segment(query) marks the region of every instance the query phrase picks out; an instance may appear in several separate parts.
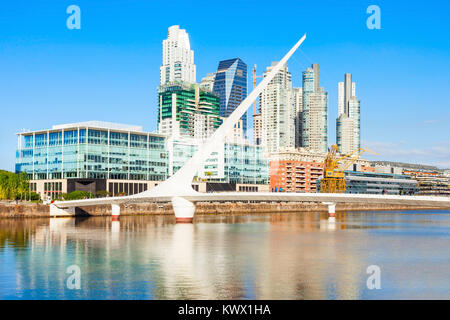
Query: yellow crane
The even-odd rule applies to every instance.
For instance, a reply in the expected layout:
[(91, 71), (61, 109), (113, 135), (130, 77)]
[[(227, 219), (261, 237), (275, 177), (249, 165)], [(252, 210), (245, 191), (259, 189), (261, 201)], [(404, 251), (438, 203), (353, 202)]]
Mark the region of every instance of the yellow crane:
[[(253, 77), (253, 89), (255, 89), (257, 80), (255, 79), (259, 78), (262, 78), (262, 76), (257, 76), (256, 74), (257, 66), (258, 65), (254, 64), (254, 67), (252, 71)], [(256, 101), (255, 99), (253, 111), (253, 115), (257, 114), (256, 111), (257, 113), (256, 106)]]
[(323, 176), (320, 183), (320, 192), (329, 193), (344, 193), (346, 189), (345, 178), (344, 172), (365, 152), (368, 152), (376, 155), (378, 154), (367, 149), (360, 148), (356, 150), (351, 153), (340, 156), (338, 154), (338, 145), (332, 145), (324, 161), (324, 165)]

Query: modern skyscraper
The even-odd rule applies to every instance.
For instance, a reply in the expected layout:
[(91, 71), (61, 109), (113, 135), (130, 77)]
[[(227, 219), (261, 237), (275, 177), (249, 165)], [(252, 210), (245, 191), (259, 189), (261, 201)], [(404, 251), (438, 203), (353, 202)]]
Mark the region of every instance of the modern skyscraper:
[(355, 84), (352, 80), (352, 74), (345, 74), (344, 78), (344, 82), (338, 82), (338, 89), (339, 93), (338, 100), (338, 117), (336, 121), (336, 136), (339, 152), (344, 153), (350, 153), (360, 148), (360, 102), (356, 97), (355, 88)]
[[(281, 149), (292, 148), (295, 146), (295, 114), (293, 93), (292, 86), (292, 77), (286, 65), (276, 75), (263, 91), (260, 96), (261, 120), (261, 130), (262, 146), (267, 153), (279, 152)], [(263, 78), (277, 64), (274, 61), (263, 75)]]
[(204, 139), (208, 137), (220, 126), (221, 122), (219, 111), (219, 97), (211, 92), (200, 89), (198, 85), (178, 82), (174, 82), (159, 87), (158, 131), (161, 134), (172, 137), (176, 139), (182, 137), (188, 137), (200, 139)]
[(163, 62), (160, 68), (160, 85), (175, 81), (182, 81), (192, 83), (196, 83), (196, 67), (194, 63), (194, 51), (190, 49), (189, 37), (185, 29), (180, 29), (178, 25), (169, 27), (167, 39), (163, 40)]
[(328, 119), (328, 94), (323, 87), (320, 87), (319, 76), (320, 69), (319, 64), (313, 64), (311, 68), (307, 68), (302, 74), (303, 86), (303, 91), (302, 102), (303, 106), (302, 115), (302, 147), (309, 149), (310, 151), (321, 152), (327, 152), (328, 144), (328, 127), (327, 123)]
[[(218, 69), (215, 76), (213, 92), (219, 95), (220, 99), (220, 115), (223, 117), (228, 117), (240, 104), (247, 96), (247, 65), (239, 58), (235, 58), (233, 59), (225, 60), (219, 62)], [(244, 135), (246, 134), (247, 126), (247, 112), (242, 117)]]

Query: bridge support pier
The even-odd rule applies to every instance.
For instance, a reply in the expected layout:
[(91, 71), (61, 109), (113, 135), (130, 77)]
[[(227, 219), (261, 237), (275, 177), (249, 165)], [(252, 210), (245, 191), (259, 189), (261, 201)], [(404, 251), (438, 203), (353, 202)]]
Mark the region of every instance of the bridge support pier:
[(120, 205), (118, 204), (113, 203), (111, 204), (112, 208), (112, 220), (114, 221), (118, 221), (120, 216)]
[(181, 197), (173, 197), (172, 200), (171, 200), (177, 223), (192, 223), (195, 211), (195, 204)]
[(335, 215), (335, 211), (336, 203), (330, 202), (324, 202), (324, 204), (328, 205), (328, 209), (329, 217), (333, 217), (334, 219)]
[(75, 216), (75, 207), (64, 208), (60, 208), (53, 204), (50, 204), (50, 217), (60, 217)]

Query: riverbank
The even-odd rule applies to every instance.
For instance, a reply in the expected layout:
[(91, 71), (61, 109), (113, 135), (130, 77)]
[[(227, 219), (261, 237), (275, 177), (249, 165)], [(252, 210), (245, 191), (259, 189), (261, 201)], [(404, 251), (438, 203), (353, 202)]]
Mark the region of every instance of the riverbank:
[[(203, 202), (196, 203), (196, 215), (214, 215), (247, 214), (276, 213), (283, 212), (328, 212), (328, 206), (323, 204), (316, 203), (294, 202), (283, 202), (251, 203), (237, 202), (233, 203), (229, 202), (224, 203), (214, 202), (209, 203)], [(50, 210), (49, 205), (45, 205), (38, 203), (12, 203), (2, 202), (0, 205), (0, 218), (31, 217), (50, 217)], [(402, 205), (380, 204), (346, 203), (340, 203), (336, 205), (336, 211), (368, 211), (415, 210), (440, 210), (447, 209), (441, 207), (409, 206)], [(148, 203), (146, 204), (137, 204), (121, 205), (121, 215), (174, 215), (171, 203), (158, 204), (156, 203)], [(107, 205), (99, 205), (93, 206), (77, 208), (76, 215), (85, 216), (111, 216), (111, 206)]]

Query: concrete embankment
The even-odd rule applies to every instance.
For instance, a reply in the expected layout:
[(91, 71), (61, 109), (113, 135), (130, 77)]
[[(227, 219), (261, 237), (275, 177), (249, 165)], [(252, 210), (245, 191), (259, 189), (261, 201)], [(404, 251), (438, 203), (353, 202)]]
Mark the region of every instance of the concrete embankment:
[[(288, 202), (278, 203), (274, 202), (262, 203), (246, 203), (242, 202), (230, 203), (200, 203), (196, 204), (196, 215), (214, 215), (247, 214), (276, 213), (283, 212), (328, 212), (328, 206), (316, 203), (294, 202)], [(49, 206), (37, 203), (10, 203), (2, 202), (0, 205), (0, 218), (27, 217), (50, 217), (50, 212)], [(339, 203), (336, 207), (336, 211), (365, 211), (382, 210), (386, 211), (393, 210), (432, 210), (437, 209), (442, 210), (446, 208), (423, 207), (399, 205), (381, 204), (345, 203)], [(121, 205), (121, 215), (174, 215), (171, 203), (161, 204), (149, 203), (147, 204), (141, 204)], [(77, 208), (76, 215), (107, 216), (111, 216), (111, 206), (107, 205), (99, 205), (80, 208)]]
[(50, 211), (49, 206), (38, 203), (19, 203), (17, 204), (13, 202), (0, 202), (0, 218), (17, 217), (49, 217)]

